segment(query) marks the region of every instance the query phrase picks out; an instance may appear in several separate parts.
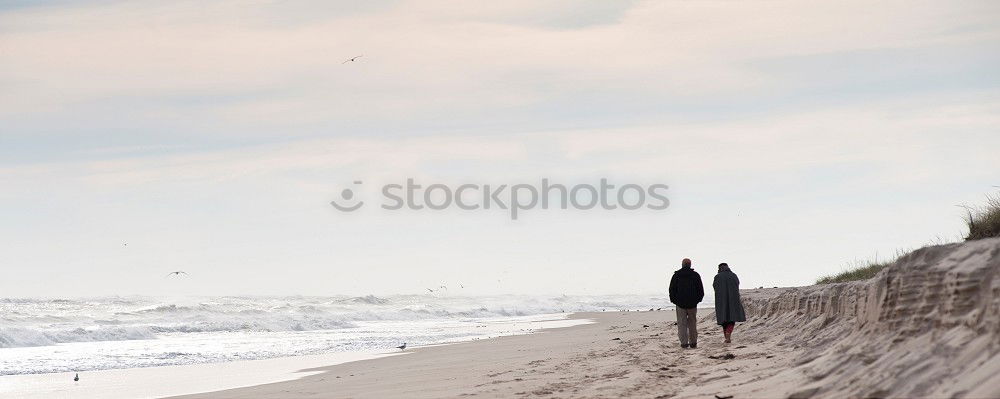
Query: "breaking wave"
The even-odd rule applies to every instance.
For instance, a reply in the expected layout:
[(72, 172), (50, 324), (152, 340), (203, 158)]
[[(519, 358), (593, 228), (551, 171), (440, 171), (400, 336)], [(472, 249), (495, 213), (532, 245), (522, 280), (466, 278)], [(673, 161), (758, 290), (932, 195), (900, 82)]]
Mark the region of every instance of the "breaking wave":
[(570, 312), (632, 309), (636, 310), (667, 306), (667, 298), (647, 296), (563, 296), (538, 297), (516, 296), (472, 297), (417, 295), (378, 296), (368, 295), (357, 297), (218, 297), (173, 299), (142, 297), (118, 297), (75, 299), (40, 299), (0, 298), (0, 348), (44, 346), (77, 342), (119, 341), (154, 339), (165, 335), (218, 332), (284, 332), (346, 329), (356, 327), (358, 322), (469, 319), (522, 316)]

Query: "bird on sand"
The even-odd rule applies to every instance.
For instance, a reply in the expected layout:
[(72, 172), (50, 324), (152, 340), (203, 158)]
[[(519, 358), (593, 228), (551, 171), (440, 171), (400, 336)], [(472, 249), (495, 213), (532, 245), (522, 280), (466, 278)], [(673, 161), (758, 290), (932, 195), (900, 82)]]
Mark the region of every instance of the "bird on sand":
[(179, 276), (182, 274), (187, 275), (189, 274), (183, 271), (175, 271), (167, 274), (165, 277), (168, 277), (174, 275)]
[(401, 350), (401, 351), (406, 349), (407, 344), (405, 342), (401, 345), (396, 347), (397, 348)]
[(75, 381), (79, 381), (80, 377), (79, 379), (79, 374), (77, 373), (74, 378), (73, 380)]
[(345, 64), (349, 62), (355, 62), (357, 59), (362, 57), (364, 55), (360, 55), (348, 59), (342, 62), (342, 64)]

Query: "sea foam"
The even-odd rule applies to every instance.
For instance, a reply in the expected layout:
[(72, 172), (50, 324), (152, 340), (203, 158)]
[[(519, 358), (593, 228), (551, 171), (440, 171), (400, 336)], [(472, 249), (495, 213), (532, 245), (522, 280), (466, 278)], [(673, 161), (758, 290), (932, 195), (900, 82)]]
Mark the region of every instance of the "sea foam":
[[(0, 367), (0, 375), (216, 362), (349, 351), (390, 349), (404, 341), (412, 345), (436, 343), (515, 333), (535, 316), (587, 311), (645, 310), (670, 306), (664, 296), (456, 296), (436, 293), (432, 295), (289, 297), (267, 297), (245, 296), (164, 298), (150, 297), (52, 298), (45, 299), (0, 298), (0, 355), (6, 359)], [(55, 345), (61, 348), (57, 351), (46, 349)]]

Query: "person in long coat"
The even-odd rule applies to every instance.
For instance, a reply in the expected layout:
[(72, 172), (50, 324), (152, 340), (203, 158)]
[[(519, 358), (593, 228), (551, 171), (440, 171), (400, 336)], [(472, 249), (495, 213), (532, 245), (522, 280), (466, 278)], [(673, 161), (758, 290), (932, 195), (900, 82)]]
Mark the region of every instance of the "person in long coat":
[(731, 271), (727, 263), (720, 263), (718, 272), (713, 281), (713, 286), (715, 293), (715, 308), (717, 323), (722, 326), (726, 343), (731, 343), (731, 335), (736, 322), (745, 322), (746, 318), (744, 309), (740, 299), (739, 286), (739, 280), (736, 274)]

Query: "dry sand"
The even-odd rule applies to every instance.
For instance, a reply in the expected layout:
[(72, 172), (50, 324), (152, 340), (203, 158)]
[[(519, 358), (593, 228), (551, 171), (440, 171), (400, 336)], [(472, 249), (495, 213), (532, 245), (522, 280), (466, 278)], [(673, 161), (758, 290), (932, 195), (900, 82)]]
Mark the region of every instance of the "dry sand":
[(596, 323), (531, 334), (411, 350), (402, 356), (356, 362), (323, 368), (324, 373), (308, 376), (299, 380), (183, 397), (188, 398), (450, 398), (467, 397), (512, 398), (523, 397), (560, 398), (677, 397), (686, 398), (929, 397), (1000, 398), (1000, 238), (920, 249), (867, 281), (817, 286), (742, 291), (749, 320), (737, 327), (732, 344), (725, 345), (711, 309), (699, 311), (699, 348), (682, 350), (677, 343), (673, 311), (594, 313), (573, 316), (594, 319)]

